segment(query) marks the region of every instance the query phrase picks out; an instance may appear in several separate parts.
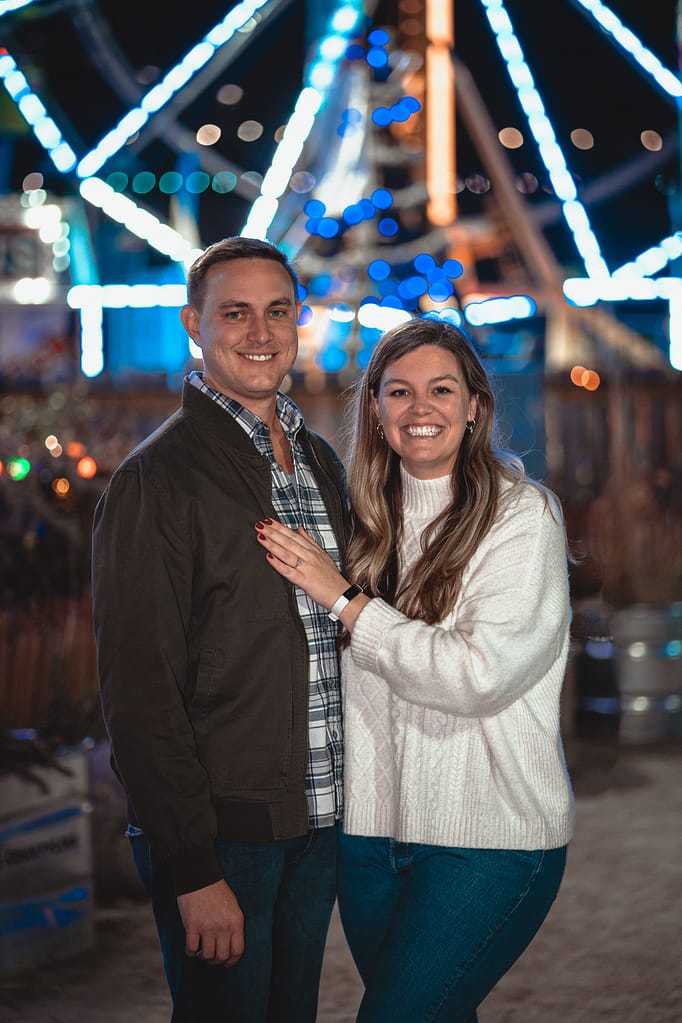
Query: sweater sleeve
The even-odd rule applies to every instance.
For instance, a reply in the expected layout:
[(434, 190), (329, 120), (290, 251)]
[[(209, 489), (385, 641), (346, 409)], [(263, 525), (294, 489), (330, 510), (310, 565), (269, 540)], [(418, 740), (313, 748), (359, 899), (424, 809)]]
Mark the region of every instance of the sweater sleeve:
[(178, 504), (134, 464), (116, 473), (96, 508), (93, 537), (93, 604), (103, 714), (111, 741), (113, 759), (127, 792), (137, 822), (158, 854), (170, 860), (179, 892), (198, 889), (223, 877), (214, 848), (216, 828), (207, 776), (196, 755), (193, 730), (183, 703), (188, 664), (187, 640), (192, 582), (192, 550), (190, 524), (179, 519)]
[(520, 498), (509, 501), (465, 572), (461, 591), (454, 613), (435, 626), (408, 617), (378, 598), (373, 600), (361, 611), (352, 633), (351, 654), (356, 665), (381, 677), (396, 695), (407, 702), (458, 715), (478, 717), (497, 714), (553, 670), (562, 676), (567, 649), (570, 618), (567, 567), (563, 526), (538, 492), (526, 486)]

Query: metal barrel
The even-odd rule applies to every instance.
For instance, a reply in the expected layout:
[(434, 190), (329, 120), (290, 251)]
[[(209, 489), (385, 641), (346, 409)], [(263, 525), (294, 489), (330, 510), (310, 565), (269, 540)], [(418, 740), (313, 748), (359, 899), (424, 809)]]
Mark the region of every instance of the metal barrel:
[(621, 707), (620, 741), (625, 746), (656, 741), (673, 736), (682, 736), (682, 602), (661, 607), (639, 604), (615, 611), (609, 618), (615, 651)]

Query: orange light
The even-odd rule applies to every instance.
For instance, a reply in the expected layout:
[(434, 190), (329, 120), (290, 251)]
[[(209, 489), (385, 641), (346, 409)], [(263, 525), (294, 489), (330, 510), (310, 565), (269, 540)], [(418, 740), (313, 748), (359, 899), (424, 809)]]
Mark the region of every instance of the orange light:
[(428, 196), (427, 214), (431, 223), (437, 226), (445, 226), (452, 223), (456, 215), (456, 207), (454, 195), (454, 74), (449, 52), (444, 46), (428, 46), (426, 54), (427, 101), (427, 154), (426, 169)]
[(440, 46), (452, 47), (453, 41), (453, 19), (452, 4), (447, 0), (431, 0), (427, 3), (426, 16), (426, 34), (430, 43)]
[(81, 458), (85, 455), (86, 449), (84, 444), (76, 441), (72, 441), (66, 444), (66, 450), (67, 456), (73, 459)]
[(570, 378), (572, 383), (576, 386), (583, 386), (582, 378), (586, 371), (584, 367), (578, 365), (573, 367), (570, 374)]
[(70, 484), (68, 480), (64, 478), (55, 478), (51, 485), (52, 489), (56, 495), (63, 498), (67, 495), (70, 489)]
[(425, 12), (425, 27), (427, 42), (425, 55), (426, 181), (428, 195), (427, 217), (434, 226), (446, 226), (452, 224), (458, 214), (455, 193), (455, 84), (451, 53), (454, 46), (454, 31), (453, 6), (450, 0), (427, 0)]
[(590, 370), (585, 372), (582, 383), (584, 388), (590, 391), (595, 391), (600, 385), (600, 375), (595, 371)]
[(94, 477), (97, 471), (97, 464), (93, 458), (89, 456), (85, 456), (78, 461), (77, 466), (77, 471), (80, 476), (87, 479)]

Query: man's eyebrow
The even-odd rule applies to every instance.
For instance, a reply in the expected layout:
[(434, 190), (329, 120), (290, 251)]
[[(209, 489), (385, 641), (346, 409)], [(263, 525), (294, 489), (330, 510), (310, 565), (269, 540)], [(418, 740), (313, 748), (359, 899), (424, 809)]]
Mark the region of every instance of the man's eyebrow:
[[(252, 303), (239, 299), (225, 299), (218, 304), (218, 308), (232, 308), (236, 307), (243, 308), (251, 307)], [(268, 306), (284, 305), (293, 306), (291, 298), (285, 296), (271, 300)]]

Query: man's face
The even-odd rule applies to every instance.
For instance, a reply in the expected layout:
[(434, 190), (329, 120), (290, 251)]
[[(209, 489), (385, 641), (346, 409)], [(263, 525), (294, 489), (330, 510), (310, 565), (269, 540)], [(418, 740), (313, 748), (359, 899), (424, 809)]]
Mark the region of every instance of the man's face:
[(202, 310), (187, 305), (181, 312), (182, 322), (189, 335), (202, 350), (205, 380), (208, 385), (259, 415), (271, 408), (276, 392), (295, 360), (298, 347), (297, 324), (300, 308), (291, 279), (282, 264), (267, 259), (249, 258), (215, 264), (207, 272)]

